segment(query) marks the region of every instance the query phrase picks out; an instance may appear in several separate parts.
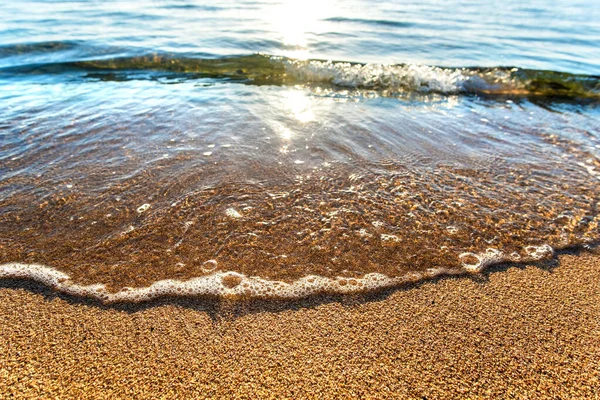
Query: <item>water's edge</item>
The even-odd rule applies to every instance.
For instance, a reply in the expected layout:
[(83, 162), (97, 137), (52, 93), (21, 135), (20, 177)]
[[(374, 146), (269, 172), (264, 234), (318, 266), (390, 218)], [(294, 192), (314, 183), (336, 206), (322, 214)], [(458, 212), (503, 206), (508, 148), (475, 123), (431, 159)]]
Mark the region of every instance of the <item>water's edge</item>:
[[(234, 271), (216, 272), (210, 275), (184, 280), (166, 279), (155, 282), (149, 286), (140, 288), (126, 287), (117, 292), (109, 292), (103, 284), (81, 285), (71, 280), (69, 275), (52, 267), (38, 264), (6, 263), (0, 265), (0, 280), (11, 279), (22, 279), (37, 282), (59, 293), (77, 297), (96, 300), (104, 304), (127, 303), (140, 303), (166, 297), (176, 297), (199, 298), (212, 297), (228, 299), (253, 299), (294, 300), (322, 294), (340, 295), (366, 293), (392, 288), (445, 276), (459, 276), (477, 274), (494, 265), (506, 263), (521, 265), (554, 258), (558, 251), (547, 245), (529, 248), (530, 257), (518, 259), (494, 249), (489, 249), (483, 254), (461, 253), (461, 258), (470, 259), (474, 257), (479, 261), (475, 264), (463, 263), (463, 268), (459, 270), (449, 269), (429, 269), (424, 272), (410, 272), (402, 276), (391, 277), (378, 273), (369, 273), (360, 278), (348, 278), (344, 277), (330, 278), (313, 275), (306, 276), (290, 283), (264, 279), (254, 276), (247, 276)], [(588, 244), (561, 249), (560, 252), (572, 249), (585, 249), (590, 250), (595, 247)]]

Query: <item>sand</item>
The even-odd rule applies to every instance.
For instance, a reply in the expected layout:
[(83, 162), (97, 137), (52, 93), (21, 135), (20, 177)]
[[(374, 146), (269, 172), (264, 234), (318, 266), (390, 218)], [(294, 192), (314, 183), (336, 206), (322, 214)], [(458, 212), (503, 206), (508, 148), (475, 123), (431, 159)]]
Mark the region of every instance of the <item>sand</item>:
[(563, 254), (552, 264), (526, 266), (498, 266), (477, 277), (445, 278), (367, 296), (313, 298), (297, 302), (251, 303), (220, 301), (167, 299), (139, 306), (106, 307), (93, 302), (60, 295), (36, 284), (20, 281), (0, 281), (0, 397), (41, 398), (173, 398), (357, 398), (590, 398), (600, 398), (600, 256)]

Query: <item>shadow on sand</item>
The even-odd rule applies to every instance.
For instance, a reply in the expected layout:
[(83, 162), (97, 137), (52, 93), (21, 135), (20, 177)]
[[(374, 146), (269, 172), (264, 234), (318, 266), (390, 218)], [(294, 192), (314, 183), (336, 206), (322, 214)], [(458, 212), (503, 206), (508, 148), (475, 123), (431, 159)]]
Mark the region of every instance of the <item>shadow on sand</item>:
[[(479, 284), (486, 284), (492, 274), (504, 272), (511, 268), (524, 269), (530, 265), (549, 272), (560, 266), (559, 255), (578, 255), (584, 252), (590, 252), (590, 248), (578, 247), (557, 251), (553, 258), (537, 262), (523, 263), (502, 263), (491, 266), (479, 273), (454, 276), (444, 275), (420, 281), (358, 294), (320, 294), (298, 299), (250, 299), (242, 298), (238, 299), (209, 297), (197, 298), (168, 296), (141, 303), (124, 303), (104, 304), (97, 300), (69, 295), (58, 292), (42, 284), (24, 279), (6, 279), (0, 280), (0, 289), (23, 289), (42, 296), (48, 301), (58, 298), (71, 304), (81, 305), (103, 309), (110, 309), (128, 313), (136, 313), (150, 308), (171, 305), (188, 308), (207, 313), (215, 323), (230, 321), (251, 314), (267, 312), (272, 313), (308, 308), (312, 308), (331, 303), (338, 303), (345, 307), (351, 307), (370, 302), (378, 302), (386, 299), (395, 292), (419, 289), (424, 284), (434, 284), (443, 280), (469, 279)], [(596, 248), (592, 253), (598, 253)]]

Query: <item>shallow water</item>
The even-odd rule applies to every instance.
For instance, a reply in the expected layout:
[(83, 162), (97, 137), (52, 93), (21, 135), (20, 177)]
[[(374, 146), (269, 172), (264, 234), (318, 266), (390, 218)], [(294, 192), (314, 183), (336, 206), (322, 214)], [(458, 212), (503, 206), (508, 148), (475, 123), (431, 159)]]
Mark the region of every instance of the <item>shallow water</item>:
[[(297, 7), (295, 3), (225, 2), (209, 6), (188, 2), (139, 3), (82, 1), (66, 3), (16, 2), (0, 5), (0, 87), (0, 276), (31, 277), (67, 292), (114, 300), (137, 300), (167, 293), (297, 297), (320, 291), (353, 292), (439, 275), (478, 271), (494, 262), (533, 260), (551, 256), (553, 249), (595, 243), (599, 238), (600, 172), (600, 82), (596, 44), (600, 38), (596, 22), (600, 6), (572, 1), (553, 6), (507, 2), (497, 5), (416, 3), (399, 6), (390, 2), (319, 3), (318, 7)], [(160, 282), (144, 292), (122, 289)]]

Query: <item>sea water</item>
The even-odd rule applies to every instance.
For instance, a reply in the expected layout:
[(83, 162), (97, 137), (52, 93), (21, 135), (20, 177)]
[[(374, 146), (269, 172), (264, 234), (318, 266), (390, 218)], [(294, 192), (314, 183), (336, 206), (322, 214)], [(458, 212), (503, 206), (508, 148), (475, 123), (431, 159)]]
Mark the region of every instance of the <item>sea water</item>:
[(194, 296), (299, 297), (322, 292), (349, 293), (402, 284), (444, 274), (472, 273), (498, 262), (527, 262), (551, 257), (554, 250), (597, 243), (600, 227), (600, 3), (570, 0), (556, 4), (540, 1), (467, 2), (317, 1), (108, 1), (5, 1), (0, 11), (0, 278), (31, 278), (63, 292), (111, 301), (138, 301), (168, 294)]

